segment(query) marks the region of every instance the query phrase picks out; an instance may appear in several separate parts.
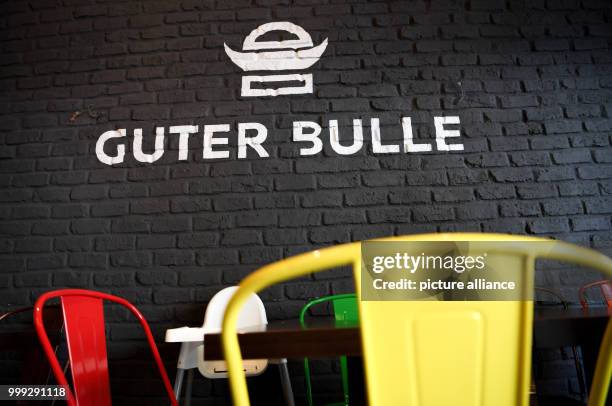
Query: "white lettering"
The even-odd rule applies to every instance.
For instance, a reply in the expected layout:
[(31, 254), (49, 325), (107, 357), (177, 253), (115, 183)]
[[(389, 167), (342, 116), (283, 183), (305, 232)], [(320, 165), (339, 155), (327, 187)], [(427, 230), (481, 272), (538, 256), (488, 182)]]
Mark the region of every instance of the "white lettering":
[(120, 138), (126, 136), (126, 129), (119, 129), (104, 132), (99, 138), (96, 143), (96, 147), (95, 149), (96, 155), (99, 161), (107, 165), (112, 165), (122, 163), (124, 159), (125, 153), (125, 146), (120, 143), (117, 147), (117, 154), (113, 156), (108, 155), (104, 151), (104, 146), (107, 141), (112, 138)]
[(156, 133), (154, 150), (153, 154), (147, 154), (142, 151), (142, 129), (140, 128), (134, 129), (133, 152), (135, 159), (140, 162), (152, 163), (156, 161), (161, 158), (164, 153), (164, 127), (156, 127)]
[[(150, 153), (143, 152), (143, 128), (133, 129), (132, 152), (135, 162), (153, 163), (161, 159), (165, 152), (165, 130), (179, 137), (172, 145), (178, 141), (178, 161), (187, 161), (190, 156), (190, 139), (199, 131), (203, 131), (203, 148), (202, 155), (204, 159), (228, 159), (233, 152), (230, 148), (230, 139), (236, 147), (238, 159), (257, 158), (268, 158), (271, 154), (266, 147), (269, 131), (265, 125), (256, 122), (237, 123), (237, 130), (234, 139), (227, 134), (232, 129), (230, 124), (196, 125), (179, 125), (166, 127), (155, 127), (154, 150)], [(449, 138), (457, 138), (462, 135), (458, 129), (448, 129), (447, 125), (460, 125), (460, 118), (456, 116), (440, 116), (434, 118), (436, 142), (419, 142), (415, 138), (411, 117), (401, 117), (403, 141), (395, 141), (393, 136), (384, 144), (381, 138), (380, 119), (375, 117), (370, 119), (370, 132), (373, 154), (419, 153), (435, 151), (464, 151), (464, 143), (449, 143)], [(342, 128), (344, 139), (340, 138), (340, 120), (334, 119), (328, 121), (329, 135), (329, 146), (325, 145), (327, 138), (322, 136), (322, 125), (313, 121), (294, 121), (292, 129), (292, 140), (296, 143), (305, 143), (296, 147), (299, 156), (310, 156), (320, 154), (326, 146), (336, 155), (349, 156), (362, 152), (366, 141), (364, 137), (363, 119), (352, 119), (352, 141), (350, 125)], [(104, 131), (96, 141), (95, 152), (99, 161), (107, 165), (120, 164), (124, 162), (127, 148), (125, 140), (109, 141), (114, 138), (126, 138), (126, 129)], [(281, 139), (283, 133), (275, 135)]]
[[(312, 146), (309, 148), (300, 148), (300, 155), (304, 156), (309, 155), (314, 155), (322, 151), (323, 144), (319, 136), (321, 133), (321, 126), (315, 122), (307, 121), (298, 121), (293, 123), (293, 141), (308, 141), (312, 143)], [(303, 133), (304, 128), (309, 128), (313, 130), (313, 131), (307, 134)]]
[(445, 124), (460, 124), (460, 120), (458, 116), (449, 116), (447, 117), (434, 117), (434, 121), (436, 137), (436, 143), (438, 151), (463, 151), (464, 149), (463, 144), (446, 144), (446, 138), (455, 137), (459, 137), (461, 133), (457, 130), (445, 130), (444, 127)]
[(413, 135), (411, 119), (410, 117), (402, 117), (402, 126), (404, 142), (404, 152), (428, 152), (432, 150), (432, 146), (429, 144), (414, 144), (413, 139)]
[(188, 160), (188, 143), (190, 134), (198, 133), (198, 125), (183, 125), (181, 126), (172, 126), (169, 128), (169, 132), (179, 134), (179, 151), (178, 160)]
[(215, 151), (212, 149), (214, 145), (228, 145), (228, 137), (220, 137), (214, 138), (214, 132), (229, 132), (230, 128), (229, 124), (220, 124), (216, 125), (204, 125), (204, 132), (203, 159), (213, 159), (228, 158), (230, 154), (228, 150), (220, 151)]
[(356, 153), (362, 148), (363, 144), (363, 135), (362, 120), (358, 119), (353, 119), (353, 144), (349, 146), (344, 146), (340, 144), (339, 135), (338, 124), (337, 120), (329, 120), (330, 141), (332, 149), (336, 152), (341, 155), (351, 155)]
[[(269, 155), (265, 149), (260, 145), (267, 139), (267, 128), (263, 125), (259, 123), (238, 123), (238, 159), (246, 158), (247, 154), (247, 145), (251, 146), (259, 155), (259, 157), (269, 157)], [(253, 137), (246, 137), (246, 130), (254, 130), (258, 133)]]
[(371, 129), (372, 141), (373, 153), (399, 153), (399, 145), (382, 145), (380, 129), (379, 120), (378, 118), (371, 118)]

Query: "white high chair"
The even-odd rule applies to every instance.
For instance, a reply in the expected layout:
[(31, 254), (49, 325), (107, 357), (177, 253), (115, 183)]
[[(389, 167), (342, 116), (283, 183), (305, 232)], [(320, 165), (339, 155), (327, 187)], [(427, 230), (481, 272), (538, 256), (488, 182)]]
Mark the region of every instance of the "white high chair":
[[(211, 379), (227, 378), (227, 367), (225, 361), (208, 361), (204, 359), (204, 335), (221, 331), (222, 321), (227, 304), (238, 287), (232, 286), (223, 289), (215, 294), (209, 303), (206, 309), (203, 326), (198, 328), (184, 327), (166, 330), (165, 342), (180, 342), (181, 346), (177, 366), (177, 373), (174, 386), (174, 390), (177, 401), (180, 397), (185, 371), (187, 371), (187, 384), (185, 390), (185, 406), (190, 406), (194, 368), (197, 368), (204, 377)], [(259, 296), (253, 294), (243, 308), (239, 316), (237, 325), (238, 329), (253, 328), (267, 325), (267, 319), (264, 305)], [(295, 406), (293, 394), (286, 359), (269, 361), (279, 365), (279, 369), (284, 397), (288, 406)], [(257, 360), (245, 360), (243, 364), (246, 376), (255, 376), (264, 372), (268, 365), (269, 359), (261, 359)]]

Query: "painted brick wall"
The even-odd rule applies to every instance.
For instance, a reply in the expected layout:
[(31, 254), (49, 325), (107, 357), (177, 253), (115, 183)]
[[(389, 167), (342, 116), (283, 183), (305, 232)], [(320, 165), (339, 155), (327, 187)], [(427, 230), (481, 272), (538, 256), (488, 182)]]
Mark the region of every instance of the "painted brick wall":
[[(116, 293), (138, 304), (160, 337), (167, 326), (201, 323), (203, 306), (219, 288), (235, 283), (258, 266), (318, 246), (381, 236), (433, 231), (490, 231), (552, 236), (610, 252), (612, 200), (611, 142), (612, 118), (612, 2), (592, 0), (534, 1), (467, 0), (463, 1), (189, 0), (143, 1), (34, 0), (2, 2), (0, 25), (0, 298), (0, 310), (29, 305), (42, 291), (62, 287), (84, 287)], [(269, 21), (292, 21), (311, 34), (316, 45), (328, 37), (329, 47), (314, 68), (314, 94), (249, 99), (240, 97), (241, 71), (224, 55), (223, 42), (239, 50), (246, 34)], [(164, 156), (154, 164), (138, 164), (128, 144), (125, 162), (111, 167), (99, 162), (93, 149), (101, 133), (118, 128), (143, 129), (145, 150), (153, 151), (154, 126), (230, 124), (230, 159), (203, 161), (201, 132), (191, 137), (189, 159), (177, 161), (178, 137), (166, 133)], [(133, 367), (148, 365), (135, 328), (122, 312), (113, 312), (109, 329), (115, 363), (126, 366), (113, 376), (115, 394), (128, 405), (157, 385), (153, 371), (135, 377)], [(401, 116), (411, 117), (417, 139), (430, 142), (434, 132), (433, 116), (458, 115), (464, 152), (376, 155), (371, 152), (369, 118), (379, 118), (384, 143), (401, 142)], [(309, 297), (351, 290), (350, 281), (341, 272), (276, 288), (264, 293), (270, 319), (294, 317)], [(237, 122), (260, 122), (268, 127), (267, 160), (250, 153), (246, 160), (235, 157)], [(329, 148), (328, 119), (339, 120), (341, 140), (350, 140), (352, 119), (364, 119), (365, 147), (354, 156), (340, 156)], [(314, 157), (298, 155), (301, 144), (291, 143), (293, 121), (312, 120), (323, 125), (324, 152)], [(556, 289), (576, 302), (576, 287), (596, 276), (567, 269), (539, 275), (538, 284)], [(199, 396), (226, 405), (224, 382), (198, 382)], [(560, 391), (575, 391), (575, 382), (558, 373), (551, 382)], [(337, 392), (336, 382), (320, 380), (320, 391)], [(259, 388), (274, 388), (276, 376), (272, 373)], [(169, 365), (175, 361), (176, 347), (165, 348)], [(550, 365), (565, 366), (572, 361), (553, 357)], [(8, 372), (15, 360), (2, 360)]]

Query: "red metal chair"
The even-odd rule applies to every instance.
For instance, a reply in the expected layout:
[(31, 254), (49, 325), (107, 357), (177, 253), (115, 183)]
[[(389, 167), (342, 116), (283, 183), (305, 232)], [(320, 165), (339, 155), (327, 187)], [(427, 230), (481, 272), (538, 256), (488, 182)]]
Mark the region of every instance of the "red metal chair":
[(579, 297), (581, 305), (585, 309), (589, 307), (589, 303), (586, 297), (586, 290), (593, 287), (598, 286), (605, 301), (609, 309), (612, 309), (612, 283), (608, 280), (602, 280), (590, 283), (583, 286), (579, 290)]
[[(103, 307), (103, 300), (111, 301), (127, 308), (139, 321), (143, 329), (172, 406), (179, 406), (148, 324), (142, 314), (127, 300), (111, 295), (99, 292), (79, 289), (65, 289), (45, 293), (37, 299), (34, 309), (34, 324), (40, 341), (58, 384), (66, 386), (68, 395), (67, 404), (71, 406), (110, 406), (111, 404)], [(42, 314), (45, 302), (53, 298), (60, 298), (64, 319), (64, 325), (69, 355), (73, 385), (71, 390), (45, 330)]]

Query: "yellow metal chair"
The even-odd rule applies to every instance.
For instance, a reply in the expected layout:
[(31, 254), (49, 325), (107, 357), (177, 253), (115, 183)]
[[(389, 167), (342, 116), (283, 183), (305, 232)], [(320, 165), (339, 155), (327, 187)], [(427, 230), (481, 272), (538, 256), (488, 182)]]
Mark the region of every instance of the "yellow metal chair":
[[(359, 301), (363, 353), (369, 405), (374, 406), (525, 406), (529, 404), (533, 300), (517, 301)], [(250, 295), (271, 285), (323, 270), (349, 265), (353, 267), (357, 297), (361, 296), (361, 243), (357, 242), (314, 251), (293, 257), (265, 266), (245, 278), (229, 304), (224, 317), (222, 339), (228, 367), (232, 397), (236, 406), (249, 406), (249, 399), (235, 324), (241, 307)], [(417, 235), (382, 239), (388, 241), (465, 241), (480, 242), (511, 241), (513, 244), (500, 244), (500, 249), (489, 253), (489, 257), (506, 268), (523, 271), (526, 289), (533, 289), (534, 266), (536, 258), (559, 260), (593, 268), (607, 275), (612, 276), (612, 260), (596, 251), (566, 243), (530, 237), (498, 234), (451, 233)], [(589, 398), (588, 406), (604, 406), (612, 374), (612, 323), (608, 324), (602, 343)]]

